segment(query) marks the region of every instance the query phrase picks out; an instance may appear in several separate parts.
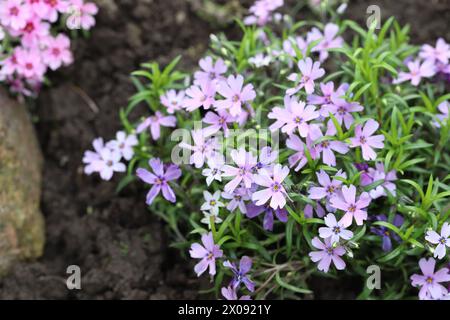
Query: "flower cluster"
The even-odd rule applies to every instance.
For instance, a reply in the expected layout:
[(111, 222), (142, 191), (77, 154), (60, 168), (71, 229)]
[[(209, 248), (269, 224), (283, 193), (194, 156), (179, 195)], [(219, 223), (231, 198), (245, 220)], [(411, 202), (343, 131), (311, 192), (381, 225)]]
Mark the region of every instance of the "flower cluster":
[(86, 3), (82, 0), (5, 0), (0, 3), (0, 40), (8, 38), (8, 47), (1, 48), (5, 51), (5, 57), (0, 58), (0, 82), (6, 82), (14, 92), (26, 95), (34, 95), (44, 80), (45, 75), (48, 70), (55, 70), (63, 66), (70, 65), (73, 61), (73, 56), (70, 47), (70, 38), (63, 33), (56, 33), (56, 25), (60, 19), (65, 18), (68, 29), (81, 29), (88, 30), (96, 24), (94, 18), (98, 10), (96, 5), (92, 3)]
[[(278, 295), (309, 293), (307, 275), (337, 274), (344, 269), (359, 275), (371, 261), (382, 264), (389, 270), (402, 269), (408, 276), (416, 272), (417, 260), (425, 276), (412, 275), (412, 287), (421, 286), (420, 298), (445, 299), (449, 292), (438, 283), (448, 282), (448, 268), (434, 273), (434, 259), (448, 259), (446, 248), (450, 246), (449, 208), (443, 203), (450, 195), (445, 184), (450, 178), (441, 172), (448, 169), (448, 99), (436, 88), (436, 97), (424, 99), (425, 108), (420, 106), (424, 93), (418, 94), (407, 83), (382, 81), (395, 75), (410, 48), (397, 33), (401, 29), (385, 27), (392, 40), (376, 39), (373, 33), (368, 32), (364, 41), (357, 39), (350, 44), (344, 42), (342, 34), (350, 25), (360, 34), (364, 32), (349, 22), (329, 23), (300, 32), (292, 32), (288, 24), (280, 35), (268, 28), (269, 23), (282, 23), (271, 17), (283, 1), (258, 0), (250, 10), (251, 16), (244, 22), (259, 26), (243, 27), (244, 35), (241, 42), (229, 41), (223, 36), (212, 36), (211, 52), (199, 61), (199, 68), (191, 76), (174, 70), (177, 59), (161, 71), (157, 64), (146, 64), (134, 76), (152, 80), (141, 87), (121, 116), (126, 132), (134, 138), (134, 154), (128, 165), (126, 184), (135, 177), (151, 185), (146, 203), (168, 222), (182, 248), (190, 247), (190, 257), (197, 260), (194, 270), (199, 277), (208, 271), (217, 293), (230, 300), (256, 298)], [(425, 64), (421, 77), (428, 75), (428, 64), (449, 63), (439, 40), (436, 58), (431, 60), (431, 49), (423, 47), (421, 57)], [(86, 153), (86, 172), (100, 171), (97, 160), (104, 147), (100, 139), (93, 142), (96, 153)], [(385, 286), (386, 296), (392, 296), (397, 287), (403, 294), (412, 288), (409, 282)], [(140, 104), (147, 107), (145, 117), (136, 120), (129, 116)], [(189, 239), (180, 231), (190, 229)], [(226, 276), (232, 277), (230, 283), (222, 283)], [(435, 256), (426, 262), (424, 257), (430, 254)], [(339, 63), (327, 63), (331, 57)], [(436, 153), (430, 149), (436, 143)], [(400, 281), (395, 274), (392, 281)]]

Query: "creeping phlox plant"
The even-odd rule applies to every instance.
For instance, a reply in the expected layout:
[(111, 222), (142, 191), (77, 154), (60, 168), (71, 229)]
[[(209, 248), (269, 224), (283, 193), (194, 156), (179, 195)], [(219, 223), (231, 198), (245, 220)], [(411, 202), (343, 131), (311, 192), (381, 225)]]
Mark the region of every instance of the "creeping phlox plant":
[[(434, 46), (426, 45), (419, 48), (408, 43), (408, 27), (401, 28), (392, 17), (378, 31), (374, 24), (368, 31), (332, 12), (327, 24), (303, 21), (295, 23), (290, 18), (272, 19), (275, 10), (283, 1), (259, 0), (251, 10), (251, 16), (240, 26), (244, 35), (240, 41), (228, 40), (224, 35), (211, 37), (211, 51), (199, 61), (199, 68), (192, 76), (175, 70), (179, 57), (162, 70), (156, 63), (143, 64), (143, 69), (132, 74), (138, 91), (120, 113), (124, 128), (113, 141), (104, 144), (100, 138), (94, 141), (95, 152), (85, 153), (86, 173), (99, 172), (103, 179), (109, 180), (115, 171), (128, 173), (119, 184), (118, 191), (136, 179), (149, 188), (146, 201), (152, 211), (167, 222), (174, 234), (175, 246), (188, 253), (196, 263), (194, 270), (198, 277), (208, 273), (214, 284), (211, 290), (227, 299), (308, 298), (314, 293), (310, 278), (323, 276), (324, 281), (351, 281), (362, 290), (356, 297), (388, 299), (410, 297), (419, 289), (420, 299), (449, 299), (449, 291), (450, 201), (449, 112), (448, 75), (450, 47), (442, 38)], [(366, 285), (367, 268), (374, 265), (379, 267), (382, 283), (374, 286)], [(345, 32), (352, 41), (346, 43), (342, 36)], [(128, 161), (127, 168), (120, 158)]]
[(71, 30), (83, 29), (88, 30), (96, 24), (94, 18), (98, 10), (96, 5), (92, 3), (86, 3), (82, 0), (2, 0), (0, 4), (0, 82), (4, 82), (13, 92), (29, 96), (35, 95), (45, 80), (45, 75), (48, 70), (55, 70), (63, 66), (70, 65), (73, 61), (73, 56), (70, 47), (71, 43), (69, 37), (63, 33), (64, 25)]

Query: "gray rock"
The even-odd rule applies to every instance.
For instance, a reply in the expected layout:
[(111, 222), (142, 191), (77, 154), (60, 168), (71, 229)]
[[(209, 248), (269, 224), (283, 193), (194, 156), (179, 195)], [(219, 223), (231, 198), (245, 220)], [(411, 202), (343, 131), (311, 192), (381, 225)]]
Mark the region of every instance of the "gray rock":
[(39, 207), (41, 192), (42, 173), (43, 159), (32, 123), (25, 106), (10, 98), (4, 89), (0, 88), (0, 276), (5, 274), (16, 261), (36, 258), (42, 255), (45, 239), (44, 220)]

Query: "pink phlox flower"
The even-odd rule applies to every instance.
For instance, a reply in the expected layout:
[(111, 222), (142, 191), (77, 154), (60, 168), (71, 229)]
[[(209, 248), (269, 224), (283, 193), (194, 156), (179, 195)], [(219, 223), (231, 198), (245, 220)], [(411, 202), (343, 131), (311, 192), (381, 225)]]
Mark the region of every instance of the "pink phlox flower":
[(69, 2), (65, 0), (43, 0), (43, 4), (47, 7), (44, 18), (49, 21), (53, 23), (57, 21), (60, 13), (66, 13), (69, 8), (70, 2)]
[(132, 134), (128, 135), (123, 131), (120, 131), (116, 133), (116, 139), (111, 141), (107, 143), (107, 147), (120, 153), (122, 157), (126, 160), (131, 160), (134, 154), (134, 146), (138, 145), (138, 141), (136, 136)]
[(341, 220), (346, 228), (352, 224), (353, 219), (355, 219), (357, 225), (362, 225), (365, 220), (367, 220), (367, 211), (362, 210), (370, 205), (371, 199), (367, 192), (362, 193), (359, 198), (356, 198), (356, 188), (353, 184), (348, 187), (346, 186), (342, 186), (340, 195), (332, 197), (330, 200), (330, 205), (334, 208), (344, 211), (345, 213)]
[(167, 108), (167, 113), (172, 114), (176, 111), (178, 111), (182, 109), (185, 103), (185, 93), (182, 89), (178, 92), (174, 90), (168, 90), (165, 94), (161, 96), (160, 100), (161, 104)]
[(99, 172), (100, 176), (103, 180), (109, 181), (112, 177), (115, 172), (126, 172), (126, 165), (121, 162), (120, 161), (122, 157), (120, 153), (116, 151), (112, 150), (106, 147), (99, 151), (100, 159), (96, 160), (93, 166), (96, 170), (95, 171)]
[(89, 150), (85, 151), (82, 162), (86, 165), (84, 169), (85, 174), (90, 175), (95, 172), (98, 172), (100, 167), (98, 166), (99, 162), (97, 162), (101, 159), (100, 154), (101, 150), (105, 147), (104, 142), (102, 138), (97, 138), (96, 140), (95, 138), (92, 144), (94, 148), (94, 151)]
[(326, 239), (330, 238), (331, 245), (332, 244), (339, 242), (340, 238), (346, 240), (350, 240), (353, 236), (353, 231), (347, 230), (342, 221), (337, 221), (335, 215), (330, 212), (324, 219), (326, 227), (320, 227), (318, 231), (321, 238)]
[(308, 161), (305, 152), (305, 148), (307, 148), (313, 160), (317, 158), (317, 154), (314, 147), (313, 147), (311, 139), (307, 136), (305, 144), (297, 135), (294, 134), (289, 136), (289, 137), (286, 141), (286, 147), (296, 152), (288, 158), (290, 168), (293, 168), (295, 165), (294, 171), (298, 171), (303, 168)]
[(201, 84), (192, 86), (186, 90), (186, 95), (189, 97), (184, 101), (184, 105), (187, 111), (191, 112), (201, 107), (202, 107), (206, 110), (210, 108), (215, 103), (216, 87), (215, 83), (209, 82), (199, 82)]
[(374, 119), (370, 119), (365, 123), (364, 127), (361, 125), (356, 126), (355, 131), (355, 137), (350, 138), (352, 148), (361, 147), (362, 151), (363, 158), (366, 160), (375, 160), (377, 156), (373, 148), (380, 149), (384, 148), (384, 135), (377, 135), (373, 136), (379, 127), (379, 125)]
[(429, 78), (435, 75), (436, 71), (434, 63), (430, 60), (427, 60), (421, 63), (418, 59), (414, 61), (411, 61), (407, 63), (408, 72), (399, 72), (398, 78), (393, 81), (394, 84), (398, 84), (406, 81), (410, 81), (413, 86), (418, 86), (422, 78)]
[(341, 154), (346, 154), (349, 150), (349, 146), (345, 143), (339, 140), (323, 139), (323, 134), (319, 127), (318, 129), (313, 129), (314, 132), (310, 135), (314, 136), (314, 140), (320, 139), (320, 142), (315, 145), (315, 149), (318, 156), (322, 154), (323, 163), (333, 167), (336, 166), (336, 157), (333, 152), (337, 152)]
[[(312, 52), (319, 52), (320, 54), (319, 58), (321, 62), (327, 59), (329, 55), (328, 49), (338, 48), (342, 47), (344, 42), (342, 37), (338, 36), (339, 28), (336, 24), (329, 23), (325, 25), (323, 35), (319, 30), (314, 36), (314, 38), (318, 37), (319, 38), (314, 40), (321, 40), (318, 44), (312, 48)], [(309, 40), (313, 40), (311, 36)]]
[(11, 28), (11, 30), (17, 31), (25, 27), (26, 24), (32, 13), (29, 6), (23, 4), (22, 0), (3, 0), (3, 2), (0, 6), (0, 21), (2, 26)]
[[(309, 198), (315, 200), (319, 200), (325, 198), (330, 199), (335, 196), (339, 196), (338, 191), (340, 191), (343, 183), (342, 181), (334, 178), (331, 180), (328, 174), (324, 171), (320, 169), (320, 172), (316, 173), (317, 177), (320, 187), (311, 187), (309, 190)], [(347, 176), (346, 173), (339, 170), (334, 177), (338, 177), (346, 179)]]
[(255, 175), (253, 179), (256, 184), (264, 188), (264, 189), (254, 192), (252, 196), (252, 200), (255, 204), (259, 206), (263, 205), (270, 200), (270, 207), (276, 210), (276, 209), (280, 208), (281, 209), (285, 206), (287, 194), (285, 189), (283, 185), (283, 182), (289, 173), (289, 168), (280, 164), (275, 164), (271, 173), (266, 170), (262, 170), (257, 174)]
[(45, 49), (43, 53), (43, 61), (51, 70), (55, 70), (59, 68), (63, 65), (70, 65), (73, 61), (73, 57), (72, 53), (70, 49), (70, 40), (66, 35), (60, 34), (55, 37), (50, 36), (45, 39)]
[(136, 132), (141, 134), (145, 129), (150, 128), (150, 132), (153, 140), (158, 140), (160, 137), (160, 126), (167, 127), (176, 127), (176, 117), (172, 116), (164, 116), (160, 111), (156, 111), (154, 115), (147, 118), (137, 127)]
[(71, 4), (67, 11), (69, 15), (66, 23), (67, 27), (72, 30), (75, 29), (81, 29), (88, 30), (95, 26), (96, 22), (94, 17), (98, 12), (98, 7), (94, 3), (88, 2), (87, 3), (82, 0), (71, 0)]
[(446, 247), (450, 247), (450, 225), (447, 221), (442, 225), (440, 234), (433, 230), (427, 231), (425, 239), (429, 242), (433, 244), (437, 244), (436, 248), (434, 250), (434, 254), (432, 255), (436, 258), (441, 259), (446, 255)]
[(312, 245), (320, 251), (313, 251), (309, 253), (309, 256), (313, 262), (318, 263), (317, 269), (326, 273), (330, 270), (329, 269), (332, 261), (337, 270), (341, 270), (345, 269), (346, 265), (344, 261), (341, 257), (347, 252), (344, 247), (339, 245), (335, 246), (331, 243), (331, 238), (325, 239), (324, 243), (317, 237), (312, 238)]
[(270, 127), (271, 132), (281, 128), (283, 133), (292, 134), (297, 129), (302, 137), (308, 137), (310, 130), (310, 126), (309, 121), (316, 119), (320, 116), (313, 105), (306, 105), (306, 103), (298, 100), (294, 97), (285, 96), (284, 103), (285, 108), (278, 107), (274, 107), (268, 115), (268, 118), (277, 120)]
[(219, 58), (214, 64), (212, 57), (208, 56), (199, 61), (199, 65), (202, 70), (195, 72), (194, 76), (196, 83), (209, 83), (224, 79), (224, 75), (227, 71), (228, 68), (223, 60)]
[(238, 116), (242, 111), (242, 105), (250, 102), (254, 100), (256, 96), (256, 92), (255, 92), (252, 84), (248, 84), (244, 86), (244, 80), (243, 76), (239, 75), (236, 76), (230, 75), (226, 81), (220, 81), (217, 89), (218, 93), (226, 99), (224, 100), (217, 100), (215, 103), (215, 107), (218, 109), (228, 109), (230, 114), (233, 116)]
[(432, 46), (427, 44), (423, 45), (419, 54), (420, 57), (425, 60), (429, 60), (434, 63), (439, 62), (443, 64), (448, 64), (450, 57), (450, 46), (443, 38), (439, 38), (436, 42), (436, 46), (432, 48)]
[[(331, 99), (332, 103), (327, 105), (321, 109), (322, 115), (328, 117), (331, 112), (341, 126), (343, 122), (348, 130), (354, 122), (354, 118), (352, 115), (353, 112), (359, 112), (365, 109), (357, 102), (349, 102), (342, 98), (337, 94), (332, 94)], [(330, 118), (329, 122), (329, 126), (334, 126)]]
[(50, 34), (50, 25), (42, 20), (38, 17), (33, 15), (27, 19), (24, 27), (17, 31), (12, 30), (11, 35), (15, 37), (20, 37), (22, 45), (26, 48), (30, 48), (32, 50), (40, 50), (39, 46), (42, 45), (42, 41)]
[(148, 161), (150, 167), (154, 172), (151, 172), (146, 169), (142, 168), (138, 168), (136, 172), (138, 177), (143, 181), (148, 184), (152, 185), (152, 187), (148, 193), (146, 199), (146, 203), (150, 206), (156, 197), (162, 190), (162, 194), (165, 199), (170, 202), (175, 203), (176, 197), (174, 192), (168, 183), (169, 182), (178, 179), (182, 174), (180, 169), (177, 165), (171, 164), (165, 168), (163, 162), (158, 158), (153, 158)]
[(201, 168), (208, 159), (211, 158), (217, 157), (218, 151), (220, 147), (216, 138), (212, 137), (208, 137), (204, 130), (199, 129), (191, 131), (193, 146), (185, 142), (182, 142), (178, 145), (182, 148), (187, 149), (194, 152), (190, 155), (190, 164), (194, 164), (196, 168)]
[(255, 24), (259, 26), (263, 26), (272, 20), (272, 13), (284, 4), (284, 0), (258, 0), (249, 8), (250, 15), (244, 18), (244, 24), (251, 25)]
[(225, 137), (228, 137), (229, 135), (228, 123), (233, 123), (236, 119), (230, 115), (226, 110), (217, 110), (217, 113), (211, 111), (207, 112), (207, 113), (203, 119), (203, 122), (211, 125), (204, 129), (206, 135), (212, 135), (222, 130)]
[(314, 91), (315, 81), (325, 75), (325, 70), (320, 67), (320, 62), (315, 62), (309, 57), (305, 59), (298, 62), (298, 67), (301, 73), (300, 75), (295, 73), (288, 76), (288, 80), (296, 82), (296, 86), (294, 88), (286, 90), (286, 94), (291, 96), (295, 94), (304, 87), (307, 94), (312, 94)]
[(207, 234), (203, 234), (201, 238), (202, 244), (196, 243), (192, 244), (189, 252), (191, 257), (197, 259), (202, 259), (199, 263), (195, 265), (194, 270), (199, 277), (202, 274), (209, 268), (209, 272), (212, 277), (216, 274), (216, 259), (223, 257), (223, 252), (220, 248), (220, 246), (215, 244), (214, 241), (212, 231)]
[(0, 60), (1, 70), (0, 72), (4, 77), (13, 75), (15, 73), (19, 73), (20, 71), (20, 65), (18, 59), (18, 57), (22, 57), (24, 55), (24, 51), (26, 51), (21, 47), (16, 47), (9, 56), (2, 60)]
[(432, 258), (427, 259), (423, 258), (419, 260), (419, 266), (423, 274), (424, 275), (415, 274), (410, 277), (412, 286), (417, 287), (421, 287), (419, 293), (419, 297), (421, 300), (432, 299), (440, 299), (444, 295), (448, 293), (447, 289), (439, 283), (444, 282), (450, 282), (450, 276), (449, 269), (443, 268), (435, 272), (435, 265), (436, 261)]
[(36, 49), (29, 50), (17, 51), (17, 59), (19, 66), (19, 73), (26, 78), (33, 78), (37, 79), (42, 80), (47, 69), (45, 65), (42, 60), (41, 53)]
[(253, 167), (256, 165), (257, 161), (256, 157), (250, 152), (246, 152), (244, 148), (240, 148), (239, 150), (231, 150), (231, 157), (233, 161), (236, 166), (225, 165), (223, 168), (223, 177), (232, 177), (232, 180), (227, 183), (224, 188), (225, 192), (232, 193), (242, 181), (246, 189), (250, 188), (253, 182), (254, 175), (253, 174)]
[(320, 105), (321, 109), (319, 111), (321, 116), (328, 117), (330, 112), (329, 105), (333, 104), (332, 98), (333, 96), (339, 98), (343, 97), (348, 89), (349, 85), (346, 83), (341, 84), (335, 91), (334, 86), (334, 82), (330, 81), (326, 83), (320, 83), (320, 86), (322, 95), (318, 95), (314, 94), (308, 95), (307, 102), (314, 105)]

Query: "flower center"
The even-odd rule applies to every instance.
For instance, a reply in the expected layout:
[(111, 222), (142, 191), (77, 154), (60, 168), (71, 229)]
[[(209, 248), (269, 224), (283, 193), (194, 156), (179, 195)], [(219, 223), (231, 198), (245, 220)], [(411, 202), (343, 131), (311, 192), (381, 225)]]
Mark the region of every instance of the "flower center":
[(303, 122), (303, 118), (297, 116), (296, 118), (295, 116), (294, 122), (297, 124), (299, 124)]
[(212, 206), (214, 206), (218, 203), (214, 200), (210, 200), (210, 205)]
[(209, 78), (210, 80), (214, 80), (216, 77), (216, 73), (214, 72), (210, 72), (209, 74)]
[(26, 62), (25, 67), (27, 70), (32, 70), (33, 68), (33, 64), (31, 63), (27, 63)]
[(113, 166), (113, 162), (110, 160), (109, 160), (106, 162), (107, 166), (112, 167)]
[(53, 48), (52, 50), (52, 54), (55, 56), (59, 56), (61, 52), (59, 48)]
[(352, 213), (354, 213), (356, 210), (356, 206), (353, 204), (349, 206), (348, 211)]
[(272, 186), (272, 190), (275, 192), (276, 192), (280, 191), (281, 187), (282, 186), (278, 183), (276, 183)]
[(302, 82), (306, 83), (307, 82), (310, 80), (310, 77), (306, 75), (305, 74), (302, 78)]
[(323, 141), (321, 144), (322, 147), (324, 148), (328, 148), (330, 144), (329, 141)]
[(345, 107), (341, 106), (338, 108), (338, 112), (340, 115), (344, 115), (346, 112), (346, 111)]
[(17, 16), (19, 13), (19, 9), (16, 7), (12, 7), (10, 10), (10, 15), (15, 16)]
[(212, 260), (214, 257), (213, 253), (211, 252), (210, 251), (207, 257), (207, 260)]
[(360, 139), (359, 139), (361, 144), (366, 144), (367, 140), (366, 137), (362, 136), (361, 135)]
[(162, 185), (164, 182), (164, 178), (160, 177), (157, 177), (155, 181), (155, 184), (158, 185)]
[(433, 278), (430, 276), (429, 275), (426, 279), (426, 281), (428, 284), (432, 284), (433, 282)]
[(439, 243), (441, 244), (445, 244), (446, 242), (446, 238), (442, 237), (439, 239)]
[(235, 94), (237, 95), (235, 95), (232, 97), (232, 101), (235, 103), (239, 101), (240, 99), (239, 95)]
[(335, 192), (335, 187), (333, 185), (329, 185), (326, 190), (327, 193), (332, 194)]
[(333, 255), (333, 248), (332, 247), (328, 247), (327, 246), (326, 251), (328, 254), (329, 255)]
[(335, 226), (334, 228), (333, 226), (333, 231), (335, 234), (339, 234), (341, 231), (340, 227), (339, 226)]
[(28, 22), (25, 27), (24, 30), (25, 32), (30, 33), (34, 31), (35, 29), (34, 24), (32, 22)]

